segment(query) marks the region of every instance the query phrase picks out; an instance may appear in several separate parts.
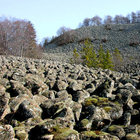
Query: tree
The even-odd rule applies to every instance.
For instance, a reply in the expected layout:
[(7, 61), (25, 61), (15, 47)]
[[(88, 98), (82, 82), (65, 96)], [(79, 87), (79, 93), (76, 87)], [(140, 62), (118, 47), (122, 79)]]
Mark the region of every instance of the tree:
[(99, 16), (95, 16), (91, 19), (92, 25), (97, 25), (97, 26), (101, 25), (102, 21), (102, 20)]
[(98, 62), (97, 59), (96, 53), (91, 42), (88, 41), (90, 40), (86, 40), (85, 43), (85, 45), (82, 49), (82, 53), (81, 51), (82, 55), (83, 63), (87, 65), (89, 67), (95, 67), (93, 68), (97, 67)]
[(3, 47), (6, 52), (6, 54), (13, 55), (17, 56), (34, 57), (38, 56), (39, 52), (38, 53), (39, 49), (37, 46), (38, 46), (36, 42), (36, 33), (34, 28), (31, 22), (29, 21), (22, 20), (16, 19), (9, 19), (5, 18), (5, 19), (0, 21), (0, 37), (1, 50)]
[(83, 21), (83, 26), (90, 26), (91, 19), (89, 18), (85, 18)]
[(137, 22), (140, 23), (140, 11), (137, 11)]
[(113, 52), (113, 56), (114, 68), (115, 70), (119, 70), (122, 65), (123, 59), (121, 54), (118, 48), (115, 48)]
[(112, 57), (109, 51), (110, 50), (107, 50), (105, 56), (103, 65), (103, 69), (108, 69), (113, 70), (114, 67)]
[(66, 32), (70, 31), (71, 29), (64, 26), (60, 27), (57, 31), (57, 35), (59, 36), (65, 33)]
[(0, 55), (5, 54), (5, 56), (7, 51), (6, 44), (5, 45), (6, 42), (6, 35), (3, 29), (3, 27), (1, 23), (0, 24)]
[(112, 24), (113, 22), (113, 20), (111, 16), (109, 15), (107, 16), (106, 16), (104, 20), (104, 24), (108, 25), (106, 24)]
[(132, 23), (136, 23), (137, 19), (136, 13), (132, 12), (131, 13), (131, 21)]
[(99, 61), (98, 66), (102, 68), (104, 68), (105, 54), (104, 49), (103, 51), (103, 46), (101, 44), (98, 51), (98, 59)]
[(79, 53), (78, 53), (76, 48), (74, 48), (73, 53), (73, 57), (70, 59), (70, 63), (75, 64), (79, 64), (80, 62), (80, 57)]
[(117, 24), (126, 24), (126, 22), (127, 18), (121, 15), (116, 15), (114, 19), (114, 23)]
[[(84, 43), (84, 47), (83, 45), (81, 52), (79, 54), (75, 48), (73, 51), (73, 59), (72, 57), (71, 62), (76, 63), (77, 61), (78, 60), (80, 60), (79, 58), (81, 58), (82, 61), (80, 62), (82, 62), (82, 64), (89, 66), (87, 67), (99, 68), (99, 67), (103, 69), (108, 69), (113, 70), (114, 67), (111, 54), (110, 53), (108, 49), (106, 52), (103, 50), (103, 48), (101, 44), (100, 47), (97, 53), (96, 51), (95, 51), (93, 46), (91, 42), (88, 40), (87, 39)], [(81, 61), (79, 61), (78, 61), (79, 62)]]

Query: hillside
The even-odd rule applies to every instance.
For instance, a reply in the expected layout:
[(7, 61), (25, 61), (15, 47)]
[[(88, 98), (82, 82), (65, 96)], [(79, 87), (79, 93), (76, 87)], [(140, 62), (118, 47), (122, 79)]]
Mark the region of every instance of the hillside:
[(3, 140), (73, 140), (85, 140), (89, 139), (108, 140), (139, 140), (140, 138), (140, 85), (140, 74), (131, 75), (115, 72), (108, 70), (94, 69), (90, 69), (81, 65), (73, 65), (65, 63), (43, 60), (30, 59), (17, 57), (8, 57), (0, 56), (0, 130), (0, 139)]
[(89, 38), (92, 42), (94, 46), (95, 49), (99, 48), (99, 45), (102, 44), (104, 48), (105, 49), (114, 50), (114, 48), (118, 48), (121, 52), (122, 54), (127, 60), (131, 58), (136, 60), (139, 61), (140, 51), (140, 23), (136, 23), (136, 24), (113, 25), (104, 26), (106, 25), (98, 26), (83, 27), (70, 32), (70, 36), (72, 36), (72, 41), (67, 41), (66, 42), (66, 44), (64, 43), (61, 44), (61, 42), (65, 42), (65, 38), (63, 35), (55, 38), (55, 39), (51, 41), (51, 43), (46, 46), (46, 57), (52, 59), (63, 60), (68, 61), (69, 58), (72, 54), (73, 49), (76, 48), (79, 50), (80, 50), (83, 45), (83, 40), (87, 38)]

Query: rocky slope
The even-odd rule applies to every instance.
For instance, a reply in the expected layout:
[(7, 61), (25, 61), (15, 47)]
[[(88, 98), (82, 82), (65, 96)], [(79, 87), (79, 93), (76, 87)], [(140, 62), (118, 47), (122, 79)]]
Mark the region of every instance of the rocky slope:
[[(61, 36), (60, 36), (56, 38), (50, 43), (46, 46), (46, 50), (45, 59), (49, 59), (53, 60), (69, 62), (69, 58), (72, 57), (73, 49), (75, 48), (80, 51), (82, 46), (83, 46), (83, 42), (86, 38), (90, 39), (93, 45), (96, 50), (99, 48), (100, 44), (102, 44), (104, 49), (108, 49), (112, 51), (116, 48), (120, 50), (122, 55), (123, 55), (126, 68), (127, 68), (126, 63), (130, 63), (130, 61), (132, 61), (131, 68), (135, 67), (136, 70), (136, 68), (135, 64), (133, 65), (132, 65), (135, 62), (139, 62), (140, 60), (140, 23), (136, 23), (138, 24), (110, 25), (111, 26), (107, 27), (104, 25), (100, 26), (96, 26), (84, 27), (74, 30), (69, 33), (69, 35)], [(66, 41), (72, 38), (72, 41)], [(61, 44), (62, 41), (65, 44)], [(135, 44), (132, 43), (137, 43)]]
[(72, 65), (65, 63), (41, 60), (37, 60), (14, 57), (8, 57), (0, 56), (0, 139), (3, 140), (56, 140), (88, 140), (92, 139), (99, 140), (140, 140), (140, 74), (131, 75), (99, 69), (92, 69), (79, 65)]

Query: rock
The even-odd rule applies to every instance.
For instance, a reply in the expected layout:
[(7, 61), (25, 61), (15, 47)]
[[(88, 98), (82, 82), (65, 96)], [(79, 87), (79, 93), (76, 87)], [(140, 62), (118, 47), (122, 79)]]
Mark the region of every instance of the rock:
[(101, 131), (96, 130), (98, 131), (84, 131), (80, 133), (80, 139), (83, 140), (93, 139), (104, 140), (119, 140), (119, 138), (117, 137)]
[[(66, 63), (62, 63), (54, 61), (30, 59), (10, 56), (5, 57), (0, 55), (0, 129), (0, 138), (8, 140), (24, 139), (37, 140), (46, 139), (79, 140), (96, 139), (100, 140), (139, 139), (140, 131), (140, 105), (139, 74), (134, 75), (121, 73), (114, 71), (90, 68), (80, 65), (73, 65)], [(7, 125), (9, 129), (5, 128)]]
[(83, 90), (79, 91), (78, 91), (73, 94), (72, 95), (74, 101), (80, 103), (84, 102), (85, 99), (89, 97), (90, 97), (90, 95), (87, 91)]
[(126, 134), (131, 133), (136, 133), (137, 135), (138, 131), (138, 126), (134, 125), (130, 125), (124, 128), (124, 129), (126, 133)]
[(17, 97), (12, 97), (9, 103), (10, 108), (12, 112), (16, 112), (20, 104), (24, 101), (29, 99), (29, 96), (25, 94), (20, 94), (22, 95), (18, 95)]
[(16, 133), (16, 137), (20, 140), (27, 140), (28, 138), (28, 133), (24, 131), (26, 130), (17, 130)]
[(112, 93), (112, 92), (114, 88), (114, 81), (109, 79), (107, 79), (97, 88), (96, 89), (92, 94), (93, 95), (97, 95), (101, 97), (109, 97), (113, 96)]
[(78, 128), (81, 132), (82, 129), (82, 131), (86, 131), (87, 129), (87, 131), (91, 129), (92, 123), (92, 122), (87, 119), (82, 119), (79, 123), (77, 127), (78, 127), (77, 130)]
[(43, 102), (47, 101), (49, 99), (42, 95), (34, 95), (33, 98), (34, 101), (39, 105)]
[(126, 89), (120, 88), (118, 90), (117, 88), (116, 95), (116, 100), (121, 103), (126, 104), (128, 103), (132, 96), (132, 92)]
[(2, 120), (9, 112), (10, 114), (10, 109), (8, 104), (9, 102), (9, 98), (10, 98), (9, 94), (5, 92), (6, 93), (1, 93), (4, 95), (0, 95), (0, 120)]
[(26, 94), (30, 96), (31, 98), (32, 96), (32, 95), (30, 91), (26, 88), (23, 86), (23, 84), (17, 81), (10, 80), (12, 81), (10, 81), (11, 85), (12, 86), (8, 89), (8, 93), (9, 92), (11, 97), (15, 97), (22, 94)]
[(48, 98), (49, 99), (55, 99), (55, 91), (51, 90), (46, 90), (41, 94), (44, 96)]
[[(42, 125), (38, 126), (34, 127), (36, 128), (31, 129), (30, 134), (29, 132), (30, 136), (29, 135), (30, 139), (34, 139), (39, 140), (44, 137), (49, 136), (47, 135), (53, 134), (53, 139), (59, 139), (63, 140), (67, 139), (72, 140), (79, 140), (79, 136), (77, 131), (71, 129), (66, 127), (62, 128), (61, 126), (57, 125), (52, 126), (48, 127), (45, 125)], [(36, 133), (34, 132), (38, 132), (38, 134)]]
[(46, 140), (53, 140), (54, 135), (51, 135), (47, 134), (43, 136), (42, 135), (41, 139)]
[(108, 131), (109, 133), (118, 137), (121, 139), (122, 138), (125, 136), (125, 132), (122, 126), (116, 125), (111, 125), (108, 129)]
[(82, 109), (82, 105), (79, 103), (75, 102), (73, 106), (73, 110), (72, 108), (74, 114), (75, 120), (78, 121), (79, 121), (79, 120), (81, 113)]
[(57, 126), (53, 128), (54, 134), (54, 139), (59, 139), (64, 140), (68, 139), (69, 140), (79, 140), (79, 135), (77, 131), (67, 128), (61, 128)]
[(55, 84), (55, 87), (54, 87), (56, 91), (66, 90), (66, 89), (68, 86), (69, 85), (65, 82), (61, 80), (57, 80)]
[(123, 116), (124, 118), (124, 126), (129, 126), (131, 122), (131, 113), (127, 112), (126, 113), (125, 112)]
[(0, 85), (0, 95), (3, 96), (1, 95), (5, 94), (6, 88), (4, 86)]
[(0, 139), (3, 140), (13, 140), (15, 136), (15, 134), (12, 126), (10, 125), (3, 125), (5, 126), (0, 126)]
[(23, 121), (27, 119), (32, 118), (39, 116), (41, 116), (42, 110), (38, 105), (37, 103), (36, 105), (36, 102), (32, 100), (26, 100), (22, 102), (19, 106), (18, 110), (16, 112), (15, 117), (18, 119), (16, 120)]
[(45, 85), (44, 81), (45, 80), (37, 75), (27, 74), (25, 78), (25, 87), (29, 89), (31, 91), (33, 95), (38, 94), (39, 94), (40, 90), (40, 88), (43, 88), (43, 90), (45, 86), (45, 88), (49, 88)]
[(126, 135), (126, 140), (140, 140), (140, 136), (136, 135), (138, 134), (132, 133), (130, 133)]
[(72, 83), (69, 84), (69, 88), (73, 90), (74, 91), (82, 90), (82, 84), (78, 83), (78, 82), (74, 80), (70, 82)]

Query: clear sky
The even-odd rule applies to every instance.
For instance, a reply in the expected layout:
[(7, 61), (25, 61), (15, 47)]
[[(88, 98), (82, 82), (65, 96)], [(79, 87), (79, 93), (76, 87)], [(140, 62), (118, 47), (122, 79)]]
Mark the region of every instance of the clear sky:
[(84, 18), (88, 17), (90, 18), (96, 15), (97, 15), (103, 18), (106, 16), (104, 15), (109, 15), (113, 16), (117, 14), (126, 16), (127, 14), (132, 12), (132, 11), (136, 12), (136, 11), (140, 10), (140, 0), (0, 0), (0, 16), (11, 17), (30, 20), (33, 24), (35, 28), (37, 33), (37, 37), (38, 41), (40, 41), (45, 37), (50, 37), (54, 35), (56, 35), (56, 31), (62, 26), (64, 26), (72, 28), (77, 28), (79, 23), (83, 21)]

